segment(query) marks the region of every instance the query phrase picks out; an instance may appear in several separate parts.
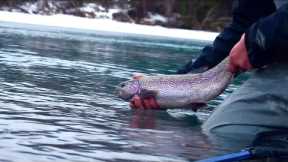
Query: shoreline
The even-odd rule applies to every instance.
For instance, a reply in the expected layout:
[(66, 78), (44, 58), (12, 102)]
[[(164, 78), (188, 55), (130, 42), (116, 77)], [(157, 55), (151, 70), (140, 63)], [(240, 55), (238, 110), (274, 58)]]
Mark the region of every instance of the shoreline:
[(197, 40), (208, 42), (213, 41), (218, 34), (219, 33), (202, 31), (170, 28), (163, 27), (159, 26), (152, 26), (135, 24), (119, 22), (107, 19), (92, 19), (79, 17), (68, 15), (54, 15), (50, 16), (36, 15), (21, 13), (14, 12), (0, 11), (0, 22), (7, 22), (20, 24), (27, 25), (39, 26), (44, 26), (56, 28), (71, 29), (88, 30), (98, 32), (117, 33), (121, 34), (136, 35), (141, 35), (149, 37), (164, 37), (180, 39)]

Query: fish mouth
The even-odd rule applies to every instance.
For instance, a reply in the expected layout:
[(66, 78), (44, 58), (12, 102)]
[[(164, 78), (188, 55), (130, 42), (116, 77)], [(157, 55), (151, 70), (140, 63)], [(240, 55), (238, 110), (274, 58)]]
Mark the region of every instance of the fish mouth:
[(130, 102), (133, 97), (133, 95), (127, 97), (123, 98), (125, 97), (122, 98), (123, 100), (128, 102), (129, 100)]
[(131, 100), (133, 97), (133, 95), (123, 95), (120, 91), (118, 95), (118, 96), (125, 101), (127, 101), (127, 102)]
[(126, 92), (122, 89), (120, 88), (122, 87), (117, 87), (116, 90), (116, 95), (118, 95), (118, 97), (119, 97), (125, 101), (130, 101), (133, 97), (135, 95), (130, 94)]

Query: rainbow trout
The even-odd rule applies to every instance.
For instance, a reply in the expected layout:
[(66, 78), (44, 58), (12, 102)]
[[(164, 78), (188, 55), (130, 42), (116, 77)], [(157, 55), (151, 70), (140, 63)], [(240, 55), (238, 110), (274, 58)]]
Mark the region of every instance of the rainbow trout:
[(227, 58), (213, 68), (205, 72), (196, 74), (174, 75), (145, 76), (140, 79), (135, 79), (131, 80), (121, 83), (117, 89), (119, 97), (127, 101), (129, 101), (134, 95), (138, 95), (142, 98), (151, 97), (155, 97), (156, 100), (161, 108), (178, 108), (191, 106), (205, 103), (221, 94), (229, 84), (233, 77), (233, 73), (228, 71), (228, 58)]

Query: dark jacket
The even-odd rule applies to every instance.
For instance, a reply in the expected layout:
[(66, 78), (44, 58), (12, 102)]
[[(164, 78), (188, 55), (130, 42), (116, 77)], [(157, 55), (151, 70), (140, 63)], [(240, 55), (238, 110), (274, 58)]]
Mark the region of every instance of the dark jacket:
[(288, 54), (282, 53), (288, 50), (288, 3), (276, 11), (276, 8), (273, 0), (263, 0), (259, 1), (253, 0), (235, 0), (233, 6), (233, 18), (232, 23), (219, 34), (214, 41), (212, 46), (208, 46), (203, 49), (201, 54), (194, 63), (190, 62), (183, 68), (178, 71), (178, 73), (182, 74), (201, 67), (206, 66), (210, 68), (216, 65), (229, 55), (229, 53), (232, 48), (239, 40), (242, 34), (246, 32), (246, 45), (250, 61), (253, 67), (257, 68), (270, 63), (278, 59), (288, 58)]
[(258, 68), (271, 63), (275, 62), (288, 61), (288, 4), (285, 4), (279, 9), (275, 12), (269, 16), (259, 20), (250, 27), (246, 32), (246, 37), (245, 42), (248, 52), (249, 59), (253, 67)]

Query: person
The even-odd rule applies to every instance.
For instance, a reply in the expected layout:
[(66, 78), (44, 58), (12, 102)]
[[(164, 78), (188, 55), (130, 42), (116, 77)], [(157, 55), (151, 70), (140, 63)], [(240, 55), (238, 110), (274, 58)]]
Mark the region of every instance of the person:
[[(288, 1), (282, 0), (263, 0), (259, 1), (243, 0), (237, 0), (233, 2), (233, 16), (232, 23), (219, 34), (214, 41), (212, 46), (207, 46), (202, 50), (202, 54), (197, 58), (195, 62), (191, 61), (178, 71), (179, 74), (185, 74), (196, 69), (209, 69), (215, 66), (225, 58), (229, 56), (229, 70), (235, 73), (253, 69), (251, 76), (240, 88), (236, 90), (219, 105), (208, 119), (203, 125), (203, 130), (207, 132), (220, 133), (233, 133), (237, 132), (254, 134), (261, 131), (275, 129), (288, 129), (288, 88), (288, 64), (286, 63), (288, 60)], [(154, 98), (142, 100), (139, 96), (134, 96), (129, 104), (133, 108), (157, 108), (157, 103)]]

